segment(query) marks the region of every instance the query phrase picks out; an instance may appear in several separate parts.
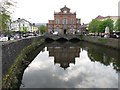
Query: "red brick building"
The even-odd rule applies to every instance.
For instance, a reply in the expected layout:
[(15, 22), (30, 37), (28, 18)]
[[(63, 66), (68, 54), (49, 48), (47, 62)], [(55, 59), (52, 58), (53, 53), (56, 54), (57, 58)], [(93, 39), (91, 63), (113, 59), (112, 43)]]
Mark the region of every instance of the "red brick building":
[(54, 12), (54, 20), (49, 20), (47, 24), (47, 32), (49, 33), (58, 32), (60, 34), (74, 34), (78, 32), (80, 32), (81, 24), (81, 19), (76, 18), (76, 12), (72, 13), (71, 11), (70, 13), (70, 8), (69, 8), (65, 6), (59, 10), (61, 11), (59, 12)]

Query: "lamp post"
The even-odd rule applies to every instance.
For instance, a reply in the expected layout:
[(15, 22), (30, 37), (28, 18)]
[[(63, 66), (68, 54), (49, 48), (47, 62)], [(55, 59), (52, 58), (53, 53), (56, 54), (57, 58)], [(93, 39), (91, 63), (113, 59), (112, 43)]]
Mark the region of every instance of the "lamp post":
[(8, 20), (8, 26), (9, 24), (8, 29), (8, 40), (10, 40), (10, 36), (11, 24), (11, 19)]
[(18, 18), (19, 30), (19, 38), (21, 38), (20, 26), (20, 18)]

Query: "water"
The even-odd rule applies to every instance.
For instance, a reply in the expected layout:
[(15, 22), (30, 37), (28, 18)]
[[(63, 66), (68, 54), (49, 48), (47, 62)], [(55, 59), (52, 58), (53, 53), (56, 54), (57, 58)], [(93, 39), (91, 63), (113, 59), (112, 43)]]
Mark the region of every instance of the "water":
[(118, 59), (120, 58), (117, 50), (107, 48), (83, 42), (76, 43), (72, 43), (68, 42), (60, 44), (60, 43), (53, 42), (53, 43), (46, 44), (46, 46), (29, 65), (24, 72), (21, 87), (19, 88), (118, 88), (118, 75), (120, 68), (120, 63)]

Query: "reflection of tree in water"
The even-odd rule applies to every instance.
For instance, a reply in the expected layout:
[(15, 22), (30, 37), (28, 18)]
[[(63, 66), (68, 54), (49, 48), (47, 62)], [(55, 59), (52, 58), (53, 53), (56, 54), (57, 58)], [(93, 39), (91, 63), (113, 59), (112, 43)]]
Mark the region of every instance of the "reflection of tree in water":
[(91, 61), (95, 62), (96, 61), (102, 63), (107, 66), (109, 65), (113, 65), (114, 69), (117, 69), (115, 70), (120, 71), (120, 52), (114, 49), (112, 49), (108, 48), (93, 44), (85, 42), (82, 42), (78, 43), (74, 43), (76, 44), (70, 43), (63, 43), (65, 44), (61, 43), (63, 44), (58, 43), (54, 43), (47, 48), (49, 52), (49, 56), (54, 56), (54, 63), (59, 63), (61, 67), (65, 68), (69, 67), (70, 62), (71, 63), (75, 63), (75, 57), (79, 57), (80, 51), (80, 46), (84, 51), (85, 49), (88, 53), (88, 57), (92, 60)]
[(107, 66), (111, 64), (112, 62), (114, 69), (117, 69), (115, 70), (120, 71), (120, 61), (117, 59), (120, 59), (119, 52), (116, 51), (116, 53), (112, 52), (114, 53), (108, 52), (106, 53), (105, 51), (101, 49), (101, 50), (93, 48), (88, 48), (87, 53), (88, 51), (88, 56), (91, 60), (92, 61), (94, 62), (97, 61), (101, 63), (102, 63)]
[(114, 69), (117, 69), (115, 70), (120, 71), (120, 56), (118, 56), (119, 60), (113, 58), (113, 63)]
[(110, 65), (111, 61), (110, 58), (111, 60), (111, 58), (107, 56), (103, 53), (101, 53), (97, 51), (96, 51), (93, 49), (88, 49), (88, 57), (92, 60), (90, 61), (95, 61), (93, 62), (98, 61), (106, 65)]

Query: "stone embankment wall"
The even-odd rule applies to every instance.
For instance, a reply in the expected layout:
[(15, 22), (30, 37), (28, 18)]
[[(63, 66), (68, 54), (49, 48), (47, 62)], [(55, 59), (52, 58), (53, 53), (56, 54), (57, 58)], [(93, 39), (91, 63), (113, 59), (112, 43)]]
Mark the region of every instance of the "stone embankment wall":
[(28, 38), (20, 40), (12, 41), (4, 42), (0, 42), (1, 44), (0, 51), (1, 49), (0, 54), (2, 51), (2, 55), (0, 59), (1, 59), (2, 63), (2, 76), (6, 74), (8, 70), (13, 63), (16, 58), (17, 56), (18, 58), (18, 56), (23, 48), (24, 48), (32, 44), (32, 43), (36, 43), (40, 41), (42, 38), (43, 37), (31, 37), (33, 38)]
[(111, 48), (120, 49), (120, 39), (110, 38), (104, 38), (91, 36), (83, 36), (83, 40), (89, 42), (97, 44), (104, 46), (111, 47)]

